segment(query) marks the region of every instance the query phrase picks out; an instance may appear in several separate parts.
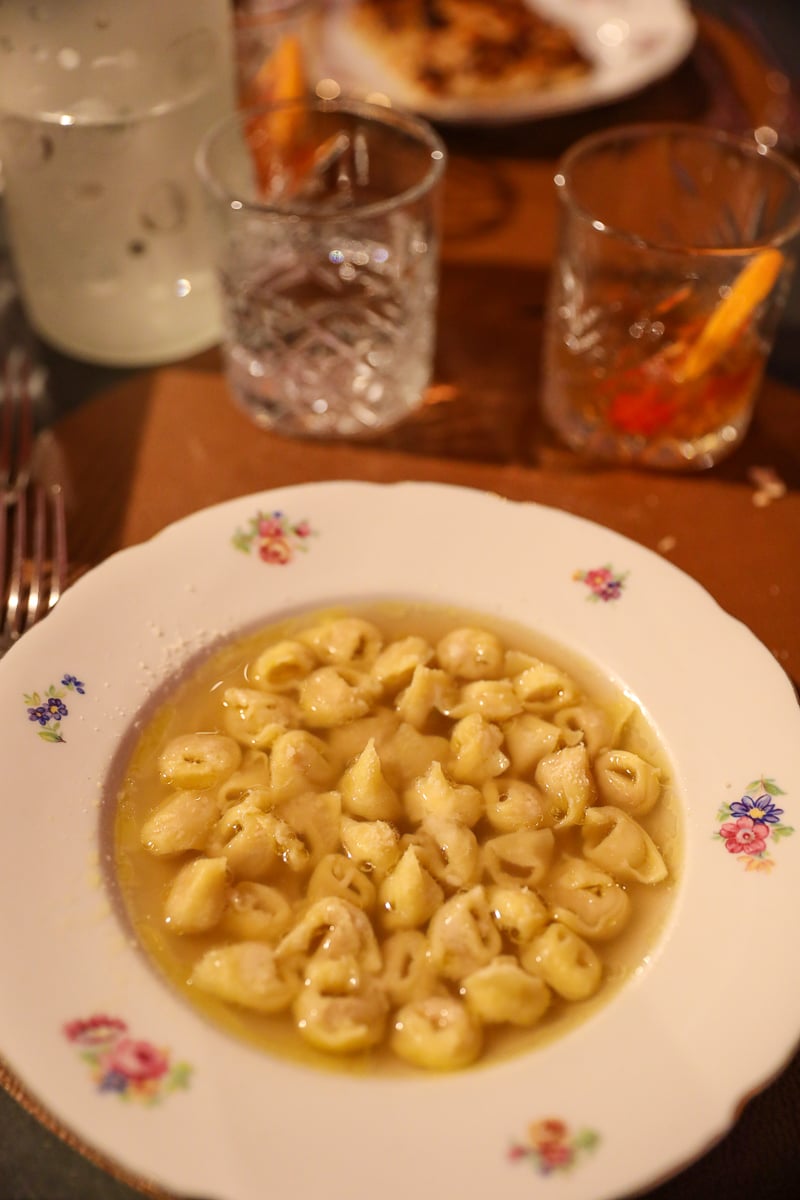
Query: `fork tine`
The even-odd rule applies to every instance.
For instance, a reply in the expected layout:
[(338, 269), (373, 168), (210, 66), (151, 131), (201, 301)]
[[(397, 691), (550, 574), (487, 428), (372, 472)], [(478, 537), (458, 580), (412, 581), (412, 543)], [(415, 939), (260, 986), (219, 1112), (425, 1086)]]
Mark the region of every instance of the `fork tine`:
[(34, 454), (36, 437), (35, 399), (42, 387), (42, 370), (34, 367), (25, 349), (14, 349), (7, 356), (0, 375), (0, 655), (32, 625), (52, 609), (59, 599), (67, 583), (67, 546), (63, 490), (57, 485), (46, 488), (34, 481)]
[(13, 427), (13, 400), (11, 386), (11, 366), (9, 357), (4, 365), (3, 380), (2, 409), (2, 425), (0, 429), (0, 487), (4, 493), (11, 483), (11, 451)]
[(54, 485), (50, 490), (52, 502), (53, 530), (53, 548), (52, 552), (50, 589), (47, 601), (47, 610), (52, 609), (60, 597), (66, 585), (68, 559), (64, 492), (61, 485)]
[(4, 491), (0, 497), (0, 632), (3, 625), (3, 614), (8, 584), (7, 567), (7, 508), (8, 502)]
[(7, 495), (0, 522), (0, 579), (7, 563), (9, 567), (7, 583), (3, 578), (0, 599), (5, 617), (0, 616), (0, 653), (54, 607), (66, 586), (67, 566), (67, 548), (63, 490), (58, 484), (46, 489), (36, 484), (30, 484), (26, 489)]
[[(45, 505), (45, 496), (41, 487), (33, 487), (30, 494), (33, 512), (33, 518), (31, 540), (31, 551), (29, 561), (29, 578), (26, 611), (23, 623), (24, 628), (32, 625), (39, 616), (40, 600), (44, 579), (45, 559), (46, 523), (47, 515)], [(23, 509), (27, 504), (27, 496), (22, 496), (18, 502)]]
[(9, 583), (6, 604), (6, 614), (5, 633), (16, 639), (24, 629), (23, 607), (22, 607), (24, 548), (26, 543), (27, 511), (24, 495), (20, 495), (6, 504), (6, 512), (3, 519), (10, 511), (12, 529)]
[(27, 356), (23, 354), (18, 364), (18, 405), (17, 409), (18, 423), (18, 450), (16, 482), (18, 487), (25, 486), (29, 481), (32, 464), (34, 436), (34, 409), (31, 385), (31, 373), (30, 362)]

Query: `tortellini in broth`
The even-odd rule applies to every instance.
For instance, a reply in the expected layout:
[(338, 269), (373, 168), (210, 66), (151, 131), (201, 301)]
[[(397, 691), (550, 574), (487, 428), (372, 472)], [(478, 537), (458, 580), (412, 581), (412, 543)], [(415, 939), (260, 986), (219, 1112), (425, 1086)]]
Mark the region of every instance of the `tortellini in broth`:
[(649, 952), (668, 907), (679, 849), (679, 823), (663, 755), (637, 707), (587, 666), (534, 634), (475, 614), (423, 604), (385, 604), (296, 618), (233, 643), (184, 680), (150, 722), (126, 771), (118, 802), (115, 849), (119, 883), (133, 927), (162, 970), (208, 1013), (266, 1049), (312, 1061), (371, 1062), (381, 1069), (453, 1070), (531, 1047), (560, 1031), (617, 988)]

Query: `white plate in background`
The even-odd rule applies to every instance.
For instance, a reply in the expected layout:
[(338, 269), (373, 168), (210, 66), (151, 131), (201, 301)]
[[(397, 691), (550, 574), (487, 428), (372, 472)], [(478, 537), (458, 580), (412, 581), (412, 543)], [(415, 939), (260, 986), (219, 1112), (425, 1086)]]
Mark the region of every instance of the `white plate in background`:
[(570, 29), (579, 46), (594, 66), (589, 74), (555, 87), (500, 97), (450, 98), (435, 96), (409, 82), (391, 67), (391, 46), (385, 59), (371, 51), (349, 28), (347, 17), (348, 0), (334, 0), (323, 24), (322, 70), (349, 92), (386, 94), (394, 104), (414, 110), (435, 121), (467, 123), (506, 123), (557, 115), (607, 104), (638, 91), (672, 71), (686, 58), (696, 40), (696, 23), (686, 0), (537, 0), (536, 7), (543, 15), (552, 17)]

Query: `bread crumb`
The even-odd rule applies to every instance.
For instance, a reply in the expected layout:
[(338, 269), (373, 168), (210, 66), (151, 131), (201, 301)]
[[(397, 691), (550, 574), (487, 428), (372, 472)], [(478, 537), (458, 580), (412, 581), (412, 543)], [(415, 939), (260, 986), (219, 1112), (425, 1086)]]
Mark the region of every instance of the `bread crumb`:
[(755, 488), (752, 498), (753, 505), (760, 508), (766, 507), (774, 501), (785, 496), (787, 491), (787, 486), (772, 467), (764, 467), (754, 466), (748, 469), (748, 478)]
[(671, 552), (677, 544), (677, 538), (673, 535), (666, 535), (661, 538), (657, 544), (657, 549), (660, 553), (665, 554)]
[(424, 404), (428, 406), (443, 403), (451, 403), (460, 398), (460, 392), (458, 388), (451, 384), (434, 384), (427, 387), (424, 394)]

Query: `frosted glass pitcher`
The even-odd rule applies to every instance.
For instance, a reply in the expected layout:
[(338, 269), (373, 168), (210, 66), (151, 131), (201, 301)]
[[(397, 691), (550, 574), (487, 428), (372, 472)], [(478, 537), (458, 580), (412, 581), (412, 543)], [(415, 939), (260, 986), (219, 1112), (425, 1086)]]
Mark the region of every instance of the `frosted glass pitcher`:
[(205, 206), (193, 168), (195, 148), (207, 128), (233, 108), (233, 64), (229, 0), (39, 0), (35, 2), (0, 5), (0, 146), (7, 234), (24, 304), (33, 327), (49, 344), (74, 357), (102, 364), (136, 366), (182, 358), (214, 344), (220, 337), (219, 303), (210, 261)]

